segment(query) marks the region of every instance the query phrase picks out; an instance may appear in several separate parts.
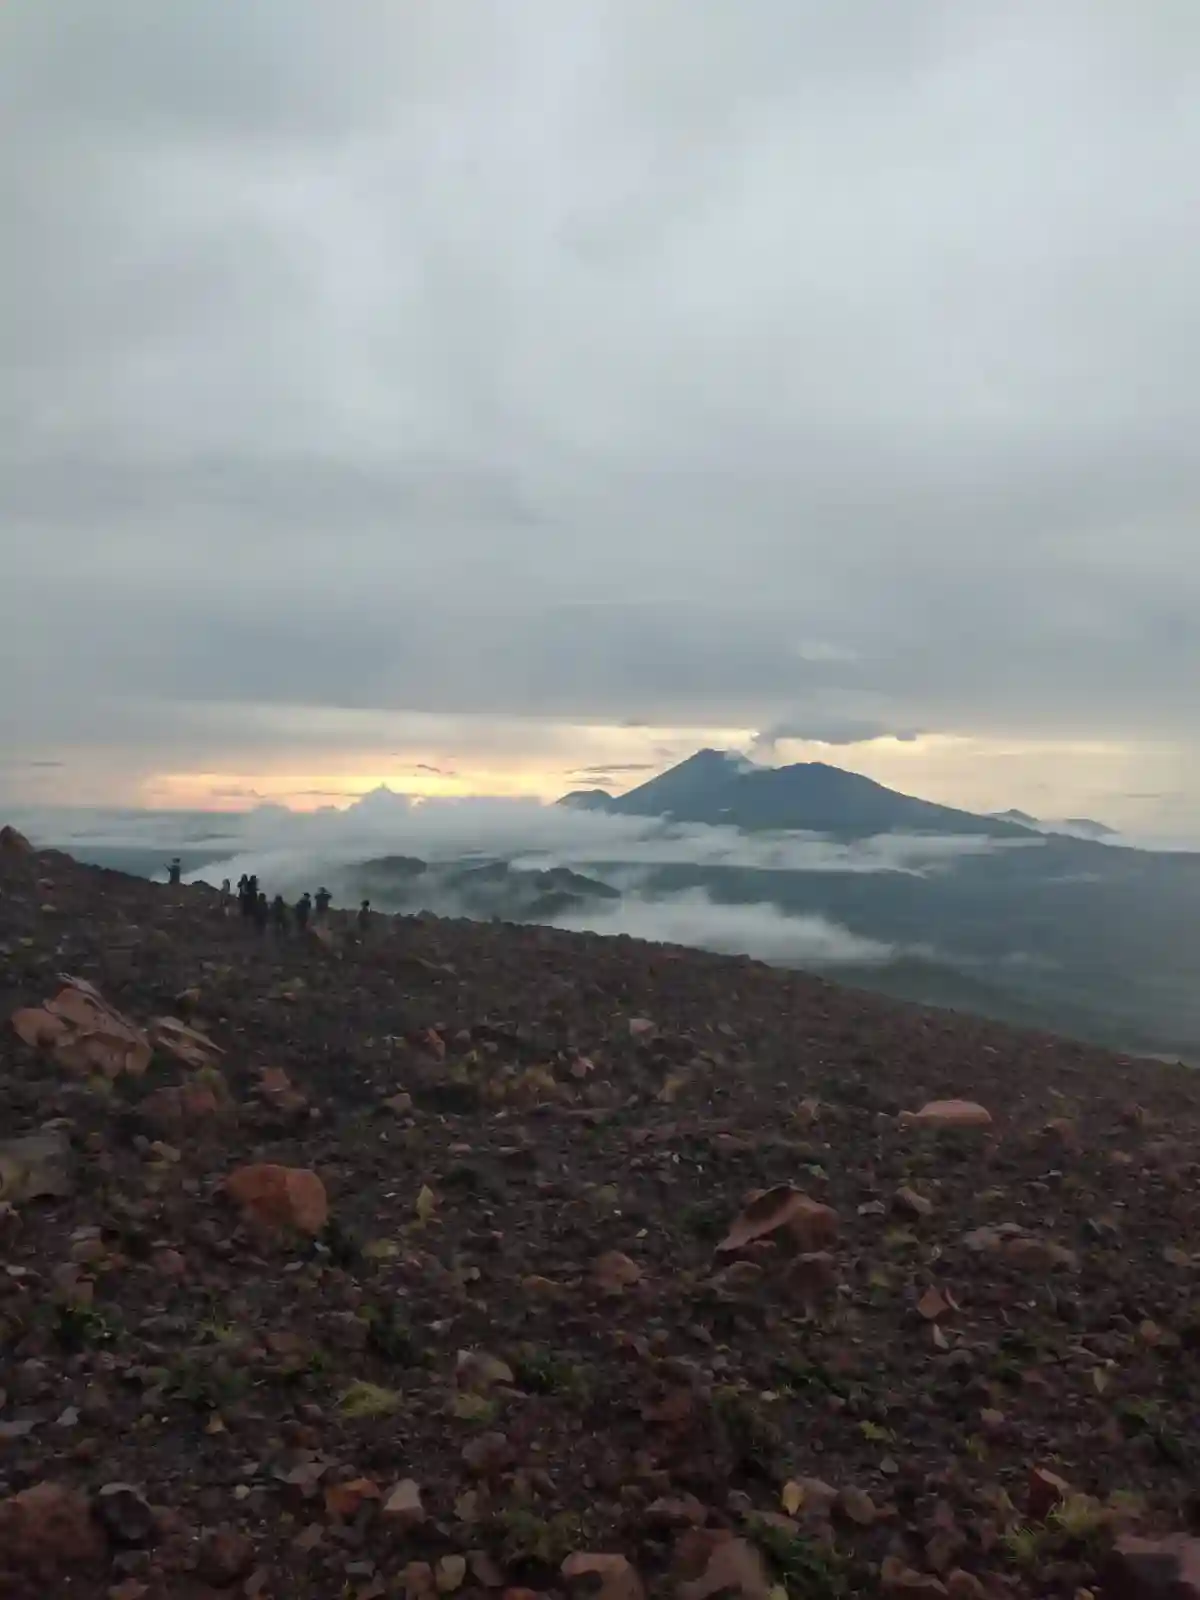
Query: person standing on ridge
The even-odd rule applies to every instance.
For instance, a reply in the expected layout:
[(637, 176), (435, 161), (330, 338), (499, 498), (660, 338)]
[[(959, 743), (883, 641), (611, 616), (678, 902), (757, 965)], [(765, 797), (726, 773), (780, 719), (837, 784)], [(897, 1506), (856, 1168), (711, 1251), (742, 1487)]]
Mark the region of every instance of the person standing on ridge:
[(270, 915), (270, 906), (265, 892), (256, 892), (252, 904), (251, 912), (257, 930), (260, 934), (266, 931)]
[(177, 856), (171, 860), (168, 866), (168, 882), (170, 886), (179, 886), (181, 882), (181, 858)]
[(283, 896), (277, 893), (271, 903), (271, 920), (274, 927), (279, 934), (285, 934), (287, 930), (288, 918), (288, 908)]
[(297, 902), (294, 908), (294, 913), (297, 927), (299, 931), (304, 932), (307, 928), (312, 907), (312, 899), (309, 892), (305, 891)]
[(325, 923), (331, 903), (331, 895), (326, 888), (320, 887), (316, 893), (315, 902), (316, 919), (320, 923)]
[(371, 922), (370, 900), (364, 899), (357, 914), (357, 924), (360, 935), (365, 936), (369, 930)]

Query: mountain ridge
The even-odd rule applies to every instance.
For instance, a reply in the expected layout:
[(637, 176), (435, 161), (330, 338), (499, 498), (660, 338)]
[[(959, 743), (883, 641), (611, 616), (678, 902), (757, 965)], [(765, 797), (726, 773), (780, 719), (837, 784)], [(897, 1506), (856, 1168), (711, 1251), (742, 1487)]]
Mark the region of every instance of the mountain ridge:
[(890, 832), (974, 835), (1002, 838), (1036, 837), (1036, 829), (1004, 817), (990, 817), (910, 796), (864, 776), (821, 762), (797, 763), (781, 767), (758, 766), (734, 752), (705, 748), (632, 790), (615, 797), (602, 790), (578, 791), (561, 799), (558, 804), (628, 816), (667, 816), (676, 821), (732, 826), (748, 831), (779, 829), (809, 831), (849, 839)]

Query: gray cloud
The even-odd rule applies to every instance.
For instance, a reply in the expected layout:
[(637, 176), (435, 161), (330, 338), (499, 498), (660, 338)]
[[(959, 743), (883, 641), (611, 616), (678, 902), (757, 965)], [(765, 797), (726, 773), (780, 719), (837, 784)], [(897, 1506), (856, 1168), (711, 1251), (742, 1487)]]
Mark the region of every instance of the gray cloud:
[(897, 728), (883, 721), (866, 718), (827, 716), (803, 716), (782, 720), (755, 733), (751, 752), (757, 757), (769, 757), (775, 754), (777, 746), (784, 741), (802, 741), (844, 746), (887, 737), (903, 742), (912, 742), (920, 736), (918, 730)]
[(73, 0), (41, 0), (0, 23), (0, 191), (6, 292), (0, 312), (0, 674), (33, 687), (0, 707), (5, 743), (125, 740), (182, 761), (207, 741), (247, 742), (251, 708), (314, 707), (801, 729), (839, 744), (863, 728), (1198, 741), (1200, 330), (1193, 308), (1200, 227), (1187, 203), (1200, 150), (1200, 19), (1191, 0), (1026, 3), (763, 0), (749, 10), (644, 0), (537, 0), (484, 13), (365, 0), (336, 12), (267, 0), (215, 14), (198, 0), (113, 0), (83, 17)]

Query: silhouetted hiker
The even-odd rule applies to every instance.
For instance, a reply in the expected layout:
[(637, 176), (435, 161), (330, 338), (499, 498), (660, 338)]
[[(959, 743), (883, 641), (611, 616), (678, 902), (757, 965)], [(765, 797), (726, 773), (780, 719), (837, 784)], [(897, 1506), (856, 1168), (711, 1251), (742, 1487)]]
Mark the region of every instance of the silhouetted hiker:
[(172, 886), (178, 886), (181, 882), (181, 858), (177, 856), (170, 861), (168, 868), (168, 883)]
[(257, 875), (248, 875), (244, 881), (244, 888), (242, 892), (242, 910), (244, 916), (251, 919), (256, 918), (259, 895)]
[(317, 920), (321, 923), (326, 919), (331, 902), (331, 895), (326, 888), (322, 887), (317, 890), (315, 901), (315, 908)]
[(304, 931), (307, 927), (312, 907), (311, 895), (306, 891), (297, 902), (294, 909), (295, 918), (297, 927), (300, 931)]
[(357, 923), (359, 931), (364, 934), (369, 930), (371, 919), (370, 900), (364, 899), (357, 914)]
[(265, 892), (258, 892), (255, 896), (252, 907), (252, 914), (257, 929), (260, 933), (265, 932), (270, 916), (270, 906)]
[(228, 900), (231, 896), (231, 885), (229, 877), (222, 880), (221, 889), (221, 895), (224, 900)]
[(276, 894), (271, 903), (270, 911), (273, 925), (280, 932), (286, 932), (288, 920), (288, 908), (282, 894)]

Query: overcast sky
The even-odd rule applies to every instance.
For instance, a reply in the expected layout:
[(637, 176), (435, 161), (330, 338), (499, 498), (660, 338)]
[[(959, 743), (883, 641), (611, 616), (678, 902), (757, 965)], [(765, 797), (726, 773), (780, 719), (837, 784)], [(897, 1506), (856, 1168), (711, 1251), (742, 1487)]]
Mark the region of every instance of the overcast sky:
[(0, 794), (144, 798), (278, 772), (379, 774), (432, 757), (514, 787), (550, 787), (569, 768), (659, 761), (707, 730), (788, 735), (779, 755), (824, 754), (971, 801), (980, 770), (1015, 774), (996, 804), (1085, 800), (1180, 818), (1200, 797), (1200, 7), (1192, 0), (500, 0), (488, 5), (370, 0), (303, 6), (292, 0), (13, 0), (0, 11), (0, 573)]

